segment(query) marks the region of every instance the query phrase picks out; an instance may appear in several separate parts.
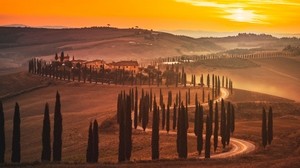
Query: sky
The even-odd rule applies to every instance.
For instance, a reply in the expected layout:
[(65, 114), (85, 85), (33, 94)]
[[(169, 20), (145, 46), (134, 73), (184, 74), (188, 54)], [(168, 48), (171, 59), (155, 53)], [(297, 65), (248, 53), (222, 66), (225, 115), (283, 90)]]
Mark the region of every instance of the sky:
[(22, 24), (30, 26), (55, 26), (78, 27), (103, 26), (109, 24), (114, 27), (128, 28), (137, 26), (141, 28), (160, 30), (186, 30), (199, 31), (222, 32), (253, 32), (276, 33), (300, 33), (300, 0), (261, 0), (166, 0), (71, 0), (1, 0), (0, 5), (0, 25), (18, 24)]

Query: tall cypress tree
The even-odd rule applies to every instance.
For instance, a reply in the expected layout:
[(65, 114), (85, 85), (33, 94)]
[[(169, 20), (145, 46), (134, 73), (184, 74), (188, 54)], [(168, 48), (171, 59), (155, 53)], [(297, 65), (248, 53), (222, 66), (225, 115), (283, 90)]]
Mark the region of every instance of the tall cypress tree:
[(262, 117), (262, 133), (261, 131), (262, 137), (262, 143), (263, 147), (266, 147), (267, 143), (267, 120), (265, 108), (263, 108)]
[(165, 111), (165, 105), (164, 102), (161, 108), (162, 108), (162, 130), (166, 129), (165, 128), (165, 124), (166, 118), (165, 114), (166, 116)]
[(226, 135), (226, 117), (225, 106), (223, 98), (221, 101), (221, 130), (220, 134), (221, 132), (221, 138), (223, 139), (221, 139), (223, 147), (224, 149), (226, 146), (226, 138), (227, 140)]
[(269, 108), (268, 119), (268, 144), (270, 145), (273, 139), (273, 116), (272, 107)]
[(210, 158), (210, 150), (211, 144), (210, 140), (211, 140), (211, 118), (210, 120), (209, 115), (207, 115), (206, 122), (206, 133), (205, 148), (205, 158)]
[(173, 111), (173, 130), (177, 129), (176, 128), (177, 116), (176, 108), (177, 108), (175, 103), (174, 102)]
[[(125, 106), (125, 127), (126, 131), (125, 135), (126, 141), (125, 152), (126, 160), (130, 160), (131, 156), (132, 148), (132, 127), (131, 112), (131, 108), (130, 97), (128, 96), (126, 96), (125, 101), (126, 101)], [(147, 99), (148, 101), (146, 102), (149, 102), (149, 99)], [(147, 121), (148, 123), (148, 119), (147, 117)], [(148, 109), (149, 111), (149, 106)]]
[[(136, 129), (137, 128), (138, 120), (138, 91), (136, 86), (135, 93), (135, 104), (134, 108), (135, 106), (134, 111), (134, 128)], [(154, 98), (155, 100), (155, 95)]]
[(218, 146), (218, 139), (219, 123), (219, 119), (218, 112), (219, 114), (218, 107), (218, 102), (215, 102), (215, 113), (214, 128), (214, 150), (215, 152)]
[(3, 163), (4, 163), (5, 153), (5, 126), (4, 121), (5, 123), (4, 116), (3, 105), (1, 99), (0, 102), (0, 164)]
[(231, 131), (232, 135), (235, 129), (235, 110), (233, 104), (231, 107)]
[(169, 132), (170, 128), (170, 107), (168, 104), (167, 108), (166, 121), (166, 131)]
[(48, 103), (46, 103), (45, 107), (43, 123), (42, 140), (42, 151), (41, 160), (44, 161), (50, 161), (51, 159), (51, 147), (50, 132), (51, 130), (50, 125), (49, 108)]
[(93, 148), (92, 152), (93, 150), (93, 162), (96, 163), (98, 162), (99, 152), (99, 139), (98, 128), (98, 124), (97, 120), (94, 120), (93, 127), (93, 142), (92, 144)]
[(88, 134), (88, 142), (87, 149), (86, 158), (86, 162), (91, 163), (92, 163), (93, 153), (93, 133), (92, 126), (92, 122), (90, 122)]
[(57, 90), (55, 106), (54, 118), (54, 122), (53, 143), (53, 161), (61, 161), (62, 151), (62, 128), (63, 130), (62, 122), (61, 105), (60, 100), (60, 96), (58, 91)]
[(230, 102), (228, 102), (227, 109), (227, 118), (226, 116), (227, 122), (227, 123), (226, 127), (227, 125), (226, 130), (226, 144), (228, 145), (230, 143), (230, 139), (231, 125), (231, 106)]
[(125, 107), (125, 102), (123, 97), (122, 95), (122, 99), (119, 99), (120, 103), (122, 107), (120, 112), (119, 129), (119, 142), (118, 161), (121, 162), (122, 162), (126, 160), (126, 156), (125, 152), (126, 148), (126, 141), (125, 136), (126, 132), (125, 125), (125, 111), (124, 113)]
[(197, 128), (198, 126), (197, 132), (198, 130), (197, 137), (197, 150), (199, 155), (200, 155), (202, 150), (203, 150), (203, 106), (200, 105), (200, 102), (198, 105), (198, 120), (197, 125), (198, 123)]
[(12, 146), (12, 153), (11, 162), (20, 163), (21, 157), (20, 152), (21, 148), (20, 143), (20, 114), (19, 107), (18, 103), (16, 103), (15, 108), (15, 110), (13, 122), (13, 129)]
[(160, 159), (159, 158), (159, 113), (156, 101), (154, 98), (153, 110), (153, 114), (152, 131), (152, 137), (151, 141), (152, 153), (152, 160)]
[(180, 113), (181, 113), (180, 116), (179, 121), (180, 119), (180, 124), (178, 124), (179, 129), (180, 131), (179, 130), (179, 135), (176, 136), (180, 136), (179, 141), (179, 154), (178, 152), (179, 158), (187, 158), (187, 130), (186, 119), (186, 115), (187, 113), (185, 111), (186, 109), (182, 103)]

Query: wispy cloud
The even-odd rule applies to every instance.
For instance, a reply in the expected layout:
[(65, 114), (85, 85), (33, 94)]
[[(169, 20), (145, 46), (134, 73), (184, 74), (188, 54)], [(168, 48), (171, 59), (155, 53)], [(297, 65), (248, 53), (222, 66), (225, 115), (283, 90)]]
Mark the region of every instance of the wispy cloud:
[(262, 12), (257, 11), (265, 5), (281, 5), (296, 6), (300, 6), (300, 3), (294, 2), (287, 0), (244, 0), (232, 1), (226, 0), (220, 1), (206, 0), (175, 0), (178, 2), (186, 3), (190, 4), (194, 6), (205, 7), (215, 8), (221, 13), (216, 17), (219, 17), (227, 19), (231, 21), (240, 22), (245, 22), (259, 24), (268, 24), (267, 20), (268, 16)]

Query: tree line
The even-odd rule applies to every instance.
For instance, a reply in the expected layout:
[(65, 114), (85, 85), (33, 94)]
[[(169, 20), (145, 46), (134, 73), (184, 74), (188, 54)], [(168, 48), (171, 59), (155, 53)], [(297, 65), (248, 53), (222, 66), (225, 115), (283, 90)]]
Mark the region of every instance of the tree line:
[[(155, 160), (159, 159), (159, 130), (166, 130), (168, 132), (172, 129), (177, 132), (177, 138), (176, 142), (178, 157), (181, 158), (187, 158), (188, 154), (187, 145), (188, 144), (187, 131), (189, 127), (189, 91), (186, 92), (185, 104), (181, 99), (181, 91), (176, 96), (176, 100), (172, 102), (172, 92), (168, 91), (168, 98), (166, 104), (164, 101), (162, 92), (160, 88), (158, 103), (156, 99), (156, 95), (152, 93), (152, 89), (148, 92), (143, 89), (141, 91), (140, 100), (138, 97), (139, 94), (137, 88), (132, 88), (127, 92), (123, 91), (118, 95), (117, 112), (117, 121), (119, 125), (119, 163), (130, 159), (132, 148), (132, 127), (136, 130), (139, 124), (144, 131), (148, 128), (149, 116), (152, 111), (152, 130), (151, 143), (152, 159)], [(197, 150), (200, 156), (204, 148), (205, 151), (205, 158), (210, 158), (211, 138), (213, 135), (214, 152), (219, 147), (218, 136), (221, 136), (221, 142), (224, 149), (230, 142), (230, 137), (233, 133), (235, 129), (235, 109), (232, 103), (228, 102), (226, 107), (224, 100), (221, 101), (220, 106), (221, 111), (219, 113), (219, 102), (211, 100), (209, 100), (208, 107), (209, 107), (207, 112), (204, 111), (204, 108), (198, 100), (197, 94), (195, 94), (195, 101), (194, 132), (197, 137)], [(133, 117), (133, 127), (132, 124), (131, 117)], [(204, 132), (204, 125), (206, 129)], [(206, 120), (204, 121), (205, 116), (206, 116)], [(203, 138), (205, 135), (205, 141)]]
[[(55, 79), (83, 82), (86, 83), (103, 83), (123, 85), (157, 85), (158, 87), (162, 85), (169, 86), (173, 86), (177, 87), (181, 85), (185, 87), (189, 84), (189, 85), (194, 87), (199, 86), (204, 87), (204, 75), (202, 74), (198, 77), (199, 81), (197, 83), (197, 77), (195, 74), (191, 74), (191, 79), (188, 83), (187, 74), (183, 65), (175, 64), (169, 65), (165, 65), (165, 69), (162, 71), (160, 66), (157, 67), (149, 65), (148, 67), (142, 67), (140, 72), (136, 73), (122, 69), (114, 70), (100, 66), (100, 68), (96, 68), (92, 66), (88, 66), (85, 64), (78, 63), (77, 62), (75, 66), (71, 61), (64, 61), (64, 52), (61, 52), (60, 58), (56, 53), (55, 58), (56, 61), (49, 63), (42, 59), (33, 58), (29, 60), (28, 67), (28, 72), (33, 74), (37, 74), (41, 76), (49, 77)], [(206, 83), (207, 88), (212, 86), (212, 90), (213, 94), (212, 97), (216, 97), (220, 95), (220, 89), (221, 87), (229, 89), (232, 91), (233, 85), (231, 80), (226, 76), (226, 82), (224, 76), (220, 79), (222, 77), (212, 74), (211, 79), (209, 74), (207, 74)], [(179, 70), (181, 65), (181, 71)]]
[[(51, 148), (51, 141), (50, 137), (51, 131), (49, 111), (49, 106), (47, 102), (45, 105), (42, 134), (42, 144), (41, 161), (51, 161), (51, 153), (52, 155), (53, 161), (57, 162), (61, 161), (62, 153), (62, 129), (63, 131), (62, 122), (62, 116), (61, 111), (60, 96), (58, 91), (56, 94), (55, 108), (54, 115), (54, 123), (53, 138), (52, 151)], [(16, 101), (13, 120), (13, 127), (12, 144), (11, 163), (21, 163), (21, 135), (20, 137), (21, 130), (20, 107)], [(5, 153), (6, 148), (5, 143), (4, 113), (2, 101), (0, 101), (0, 163), (4, 163)]]

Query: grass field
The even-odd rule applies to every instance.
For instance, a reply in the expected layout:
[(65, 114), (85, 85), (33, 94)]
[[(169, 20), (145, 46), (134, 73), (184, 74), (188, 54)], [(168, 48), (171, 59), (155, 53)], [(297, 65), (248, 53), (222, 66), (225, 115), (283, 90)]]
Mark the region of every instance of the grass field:
[[(133, 144), (132, 163), (122, 164), (114, 164), (117, 160), (118, 132), (118, 127), (115, 120), (117, 94), (122, 90), (129, 90), (130, 86), (101, 85), (77, 83), (43, 79), (37, 76), (28, 75), (27, 73), (19, 73), (12, 75), (4, 76), (0, 83), (3, 86), (8, 86), (8, 84), (3, 82), (13, 81), (19, 78), (19, 83), (14, 82), (9, 85), (10, 92), (17, 92), (38, 86), (45, 83), (50, 84), (46, 87), (33, 90), (7, 98), (3, 99), (5, 114), (6, 142), (7, 142), (6, 161), (9, 162), (11, 151), (12, 123), (14, 103), (16, 102), (20, 103), (21, 119), (21, 152), (23, 165), (40, 167), (95, 167), (100, 166), (95, 164), (84, 164), (87, 140), (87, 135), (89, 123), (92, 119), (97, 119), (100, 124), (100, 161), (102, 166), (115, 167), (181, 167), (185, 166), (192, 167), (225, 167), (299, 167), (300, 152), (300, 124), (300, 105), (291, 100), (274, 96), (241, 90), (235, 90), (228, 100), (233, 102), (236, 108), (236, 130), (233, 136), (254, 142), (257, 147), (256, 151), (251, 154), (233, 158), (223, 159), (200, 160), (195, 158), (196, 146), (196, 142), (195, 138), (189, 137), (189, 160), (180, 161), (173, 158), (177, 158), (176, 149), (176, 136), (172, 135), (161, 135), (160, 144), (161, 161), (150, 162), (151, 152), (151, 133), (140, 131), (133, 131)], [(55, 96), (57, 89), (61, 95), (63, 122), (63, 163), (59, 165), (55, 164), (39, 164), (41, 148), (41, 134), (44, 105), (47, 101), (50, 105), (51, 119), (51, 126), (53, 126), (53, 115)], [(274, 137), (273, 144), (265, 149), (261, 148), (261, 140), (260, 136), (261, 126), (260, 116), (262, 107), (267, 107), (273, 106), (274, 116)], [(202, 89), (196, 88), (191, 90), (191, 102), (193, 105), (194, 100), (193, 96), (196, 92), (201, 95)], [(175, 98), (174, 92), (178, 89), (163, 87), (164, 98), (166, 99), (168, 90), (173, 90), (173, 98)], [(189, 132), (192, 132), (193, 111), (191, 108), (190, 128)], [(153, 93), (159, 96), (159, 89), (153, 88)], [(1, 88), (1, 97), (8, 93)], [(184, 94), (185, 88), (181, 88), (182, 98)], [(145, 90), (149, 90), (149, 86), (143, 86)], [(138, 87), (140, 93), (142, 87)]]

